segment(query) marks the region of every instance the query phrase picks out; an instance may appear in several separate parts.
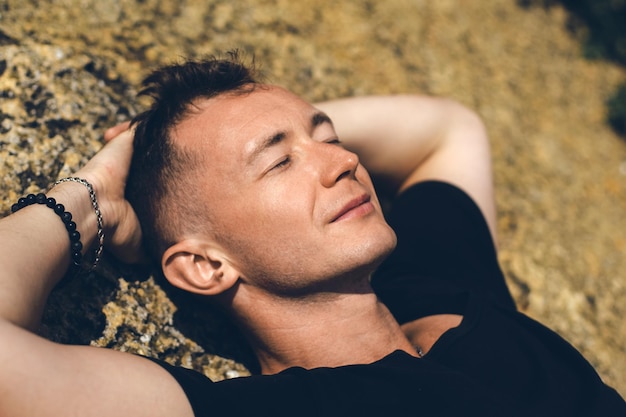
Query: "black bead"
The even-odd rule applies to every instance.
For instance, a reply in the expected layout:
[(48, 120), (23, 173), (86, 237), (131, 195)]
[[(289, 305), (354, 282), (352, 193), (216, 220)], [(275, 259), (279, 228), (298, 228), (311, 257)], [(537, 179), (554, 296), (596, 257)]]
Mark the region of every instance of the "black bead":
[(46, 202), (46, 195), (43, 193), (38, 193), (35, 198), (36, 199), (36, 203), (41, 204), (45, 204)]
[(75, 264), (79, 265), (82, 259), (82, 255), (80, 251), (73, 251), (71, 257), (72, 255), (72, 259)]
[(54, 208), (56, 204), (56, 200), (54, 198), (50, 197), (46, 199), (46, 206), (50, 208)]
[(75, 242), (80, 240), (80, 233), (77, 231), (73, 231), (69, 233), (70, 241)]
[(36, 198), (34, 194), (28, 194), (26, 198), (26, 201), (27, 205), (31, 205), (35, 203), (36, 202), (35, 198)]
[(23, 196), (22, 198), (19, 198), (17, 204), (20, 209), (26, 206), (27, 205), (26, 200)]
[(81, 252), (81, 251), (83, 247), (82, 243), (80, 241), (76, 241), (71, 243), (71, 250), (77, 252)]
[(59, 203), (54, 206), (54, 208), (53, 208), (56, 214), (61, 215), (65, 210), (65, 209), (64, 205)]
[(67, 232), (71, 232), (75, 231), (77, 226), (75, 222), (71, 221), (65, 223), (66, 229), (69, 231)]
[(64, 212), (61, 214), (61, 218), (63, 222), (67, 224), (69, 222), (72, 220), (72, 216), (70, 212)]
[(16, 203), (11, 206), (11, 212), (13, 213), (19, 210), (20, 208), (18, 204)]

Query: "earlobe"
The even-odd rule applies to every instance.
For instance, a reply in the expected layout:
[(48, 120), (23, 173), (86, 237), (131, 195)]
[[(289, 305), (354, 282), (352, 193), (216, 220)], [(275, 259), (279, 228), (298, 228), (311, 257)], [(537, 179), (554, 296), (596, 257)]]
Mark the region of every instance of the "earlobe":
[(204, 295), (215, 295), (226, 291), (236, 283), (239, 277), (239, 273), (230, 263), (220, 250), (212, 247), (206, 243), (193, 239), (188, 239), (177, 243), (166, 250), (162, 258), (162, 268), (165, 276), (172, 285), (189, 292)]

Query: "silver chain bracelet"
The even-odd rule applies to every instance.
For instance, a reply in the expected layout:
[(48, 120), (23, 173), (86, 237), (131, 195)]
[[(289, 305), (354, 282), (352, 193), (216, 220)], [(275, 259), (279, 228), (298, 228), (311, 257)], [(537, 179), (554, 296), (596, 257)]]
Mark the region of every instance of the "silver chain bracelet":
[(89, 271), (93, 271), (100, 261), (104, 244), (104, 235), (102, 215), (100, 210), (95, 192), (92, 185), (87, 181), (78, 177), (69, 177), (60, 179), (53, 184), (57, 185), (64, 182), (76, 182), (85, 186), (88, 190), (92, 205), (97, 218), (97, 236), (99, 245), (95, 252), (95, 258)]

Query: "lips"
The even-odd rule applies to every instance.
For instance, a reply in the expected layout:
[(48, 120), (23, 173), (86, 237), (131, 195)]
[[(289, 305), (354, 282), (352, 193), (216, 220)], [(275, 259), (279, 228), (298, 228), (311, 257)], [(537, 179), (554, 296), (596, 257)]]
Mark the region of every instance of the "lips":
[(351, 200), (332, 218), (331, 223), (361, 214), (365, 214), (371, 210), (370, 197), (367, 193), (360, 196)]

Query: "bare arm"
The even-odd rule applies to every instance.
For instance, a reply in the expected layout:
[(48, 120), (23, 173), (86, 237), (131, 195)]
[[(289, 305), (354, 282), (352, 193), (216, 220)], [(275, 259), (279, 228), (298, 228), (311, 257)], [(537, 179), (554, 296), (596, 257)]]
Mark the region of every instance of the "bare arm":
[[(0, 220), (0, 365), (0, 416), (57, 416), (70, 415), (93, 416), (128, 415), (137, 416), (192, 416), (192, 411), (184, 393), (172, 377), (157, 365), (143, 358), (110, 350), (81, 346), (65, 346), (53, 343), (37, 336), (28, 330), (36, 328), (50, 290), (68, 268), (70, 256), (68, 235), (58, 216), (45, 206), (32, 205)], [(103, 214), (108, 247), (117, 248), (129, 261), (138, 256), (140, 234), (136, 219), (130, 207), (123, 198), (124, 185), (130, 159), (132, 134), (124, 133), (109, 144), (77, 174), (92, 183), (98, 196)], [(63, 204), (72, 213), (85, 247), (90, 247), (96, 234), (96, 220), (87, 191), (80, 183), (63, 183), (47, 194)]]
[(451, 100), (421, 96), (408, 95), (402, 96), (367, 97), (350, 98), (315, 104), (329, 115), (341, 140), (345, 146), (359, 154), (361, 161), (374, 177), (380, 178), (395, 193), (400, 192), (416, 182), (427, 180), (442, 180), (458, 186), (470, 195), (482, 210), (495, 242), (495, 231), (496, 219), (493, 190), (490, 148), (485, 128), (478, 116), (470, 110)]

